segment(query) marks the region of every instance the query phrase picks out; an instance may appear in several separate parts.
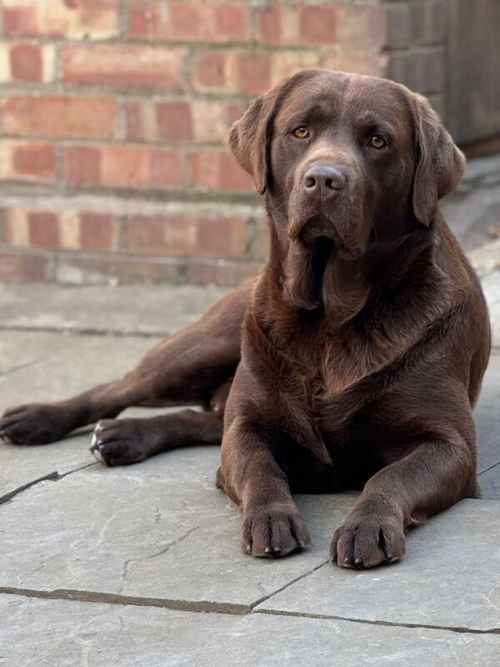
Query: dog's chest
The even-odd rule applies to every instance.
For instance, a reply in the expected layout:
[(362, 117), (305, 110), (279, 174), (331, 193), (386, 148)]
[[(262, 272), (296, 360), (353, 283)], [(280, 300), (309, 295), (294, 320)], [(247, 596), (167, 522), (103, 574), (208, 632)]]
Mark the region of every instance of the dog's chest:
[(292, 372), (301, 378), (300, 386), (311, 404), (323, 403), (329, 399), (334, 399), (347, 390), (354, 387), (365, 377), (385, 364), (390, 358), (390, 354), (376, 345), (375, 341), (366, 339), (362, 342), (353, 336), (349, 337), (334, 333), (325, 334), (320, 331), (316, 336), (312, 336), (291, 346), (287, 355), (291, 362)]

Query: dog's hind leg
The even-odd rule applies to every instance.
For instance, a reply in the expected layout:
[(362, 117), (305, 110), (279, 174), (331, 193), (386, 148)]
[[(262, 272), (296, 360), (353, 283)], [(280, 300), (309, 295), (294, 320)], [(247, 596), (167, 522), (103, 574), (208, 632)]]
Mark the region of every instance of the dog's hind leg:
[(105, 419), (112, 419), (129, 406), (161, 406), (190, 404), (209, 407), (217, 390), (231, 380), (240, 358), (240, 332), (251, 284), (247, 283), (224, 297), (215, 304), (197, 321), (174, 336), (162, 341), (146, 354), (136, 368), (119, 380), (96, 387), (70, 399), (55, 403), (23, 405), (6, 411), (0, 421), (0, 437), (9, 442), (21, 445), (36, 445), (57, 441), (75, 429)]

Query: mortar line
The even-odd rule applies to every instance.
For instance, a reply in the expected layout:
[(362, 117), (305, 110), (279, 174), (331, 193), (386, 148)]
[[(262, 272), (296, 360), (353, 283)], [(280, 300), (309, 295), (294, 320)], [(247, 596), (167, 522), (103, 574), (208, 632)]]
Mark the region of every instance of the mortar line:
[(497, 461), (497, 462), (479, 471), (478, 476), (479, 477), (485, 473), (491, 470), (500, 465), (500, 461)]
[(305, 618), (317, 620), (336, 620), (369, 625), (416, 629), (424, 629), (440, 631), (447, 631), (462, 634), (491, 634), (495, 635), (500, 634), (500, 627), (490, 628), (486, 629), (468, 628), (464, 626), (453, 626), (397, 622), (365, 619), (336, 615), (302, 612), (297, 612), (274, 609), (255, 609), (253, 613), (290, 617)]
[(132, 596), (110, 593), (106, 593), (72, 589), (57, 589), (50, 591), (44, 591), (33, 589), (27, 589), (11, 587), (0, 587), (0, 595), (15, 595), (23, 597), (41, 599), (75, 601), (126, 606), (133, 606), (161, 608), (180, 611), (188, 611), (200, 613), (214, 613), (246, 616), (251, 610), (249, 605), (226, 602), (216, 602), (205, 600), (194, 601), (163, 598), (155, 598)]
[(252, 611), (259, 605), (268, 600), (274, 596), (280, 593), (289, 587), (307, 577), (329, 563), (331, 559), (326, 559), (320, 563), (310, 570), (305, 572), (293, 579), (284, 584), (283, 586), (260, 598), (256, 601), (250, 605)]
[[(116, 594), (84, 591), (69, 589), (56, 589), (52, 591), (43, 591), (32, 589), (23, 589), (11, 587), (0, 587), (0, 595), (10, 595), (35, 599), (71, 601), (127, 606), (136, 606), (148, 608), (162, 608), (174, 611), (182, 611), (196, 613), (211, 613), (244, 616), (255, 614), (300, 618), (314, 620), (328, 620), (349, 622), (367, 625), (401, 628), (446, 631), (461, 634), (496, 635), (500, 634), (500, 628), (478, 629), (459, 626), (452, 626), (410, 623), (400, 623), (388, 621), (363, 619), (337, 615), (319, 614), (268, 609), (252, 609), (253, 605), (248, 605), (222, 602), (177, 600), (164, 598), (152, 598), (125, 596)], [(315, 568), (322, 567), (325, 563)]]

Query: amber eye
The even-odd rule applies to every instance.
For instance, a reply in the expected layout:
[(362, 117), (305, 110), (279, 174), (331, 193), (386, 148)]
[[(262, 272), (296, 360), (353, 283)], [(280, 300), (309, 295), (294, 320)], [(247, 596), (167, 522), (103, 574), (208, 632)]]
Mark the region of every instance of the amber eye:
[(386, 141), (381, 135), (373, 134), (368, 140), (367, 145), (376, 149), (379, 150), (387, 146), (387, 142)]
[(305, 139), (309, 138), (310, 134), (309, 130), (304, 126), (300, 126), (296, 128), (296, 129), (292, 131), (292, 135), (296, 138), (301, 139)]

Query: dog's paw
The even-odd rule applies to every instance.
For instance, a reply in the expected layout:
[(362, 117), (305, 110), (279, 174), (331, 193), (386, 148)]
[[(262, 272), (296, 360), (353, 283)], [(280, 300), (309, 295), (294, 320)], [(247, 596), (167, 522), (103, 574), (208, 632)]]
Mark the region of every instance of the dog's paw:
[(309, 532), (300, 514), (295, 510), (282, 509), (271, 506), (246, 513), (243, 518), (242, 531), (242, 549), (245, 554), (250, 554), (257, 557), (283, 557), (295, 551), (303, 549), (311, 542)]
[(331, 559), (340, 567), (360, 569), (396, 562), (404, 556), (405, 550), (405, 537), (403, 528), (400, 521), (395, 516), (359, 515), (349, 516), (344, 524), (335, 531), (331, 546)]
[(148, 457), (147, 449), (144, 439), (147, 435), (142, 432), (140, 420), (132, 419), (115, 419), (111, 420), (102, 420), (98, 422), (92, 434), (90, 451), (96, 459), (108, 466), (128, 465), (142, 461)]
[(21, 406), (7, 410), (0, 420), (0, 438), (6, 442), (17, 445), (39, 445), (54, 442), (65, 436), (71, 429), (68, 425), (63, 409), (58, 405), (30, 404)]

